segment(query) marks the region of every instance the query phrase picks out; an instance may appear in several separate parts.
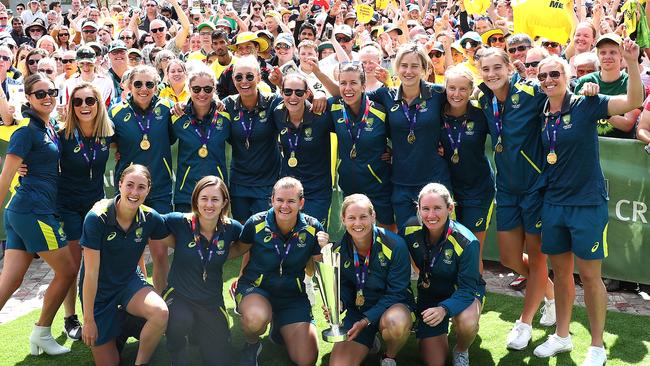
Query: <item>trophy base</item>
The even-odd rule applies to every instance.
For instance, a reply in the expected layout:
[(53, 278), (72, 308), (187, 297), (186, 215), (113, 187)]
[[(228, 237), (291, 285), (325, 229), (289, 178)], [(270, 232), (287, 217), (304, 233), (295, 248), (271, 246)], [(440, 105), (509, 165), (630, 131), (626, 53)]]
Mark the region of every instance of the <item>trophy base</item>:
[(322, 332), (322, 336), (323, 340), (329, 343), (336, 343), (341, 342), (347, 340), (347, 330), (339, 328), (330, 328), (332, 329), (327, 329)]

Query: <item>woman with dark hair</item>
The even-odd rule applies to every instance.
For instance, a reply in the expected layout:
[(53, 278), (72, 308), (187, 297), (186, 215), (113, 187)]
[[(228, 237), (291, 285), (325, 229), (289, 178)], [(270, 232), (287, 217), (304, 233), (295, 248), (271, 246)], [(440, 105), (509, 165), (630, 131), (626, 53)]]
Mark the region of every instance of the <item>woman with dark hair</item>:
[(38, 62), (42, 59), (48, 57), (46, 51), (42, 49), (32, 49), (27, 55), (25, 59), (26, 71), (24, 75), (25, 78), (33, 74), (37, 73), (38, 66)]
[(165, 244), (174, 249), (174, 258), (169, 275), (169, 284), (163, 296), (169, 307), (169, 320), (166, 333), (167, 347), (171, 357), (171, 363), (176, 366), (187, 365), (189, 361), (187, 350), (187, 337), (191, 336), (199, 342), (199, 351), (204, 365), (232, 365), (232, 351), (230, 345), (229, 317), (225, 308), (223, 296), (223, 267), (230, 254), (230, 248), (239, 238), (243, 225), (229, 217), (230, 203), (228, 190), (224, 181), (217, 177), (209, 175), (204, 177), (197, 182), (191, 196), (191, 210), (183, 213), (175, 212), (164, 216), (166, 225), (172, 235), (172, 240), (164, 240)]
[(59, 25), (52, 30), (51, 35), (55, 41), (59, 49), (64, 50), (72, 50), (76, 48), (76, 45), (72, 42), (72, 38), (70, 30), (67, 26), (63, 25)]
[(137, 48), (142, 49), (146, 46), (152, 44), (154, 44), (154, 41), (152, 35), (146, 32), (142, 32), (139, 39), (137, 44)]
[(135, 365), (144, 365), (148, 363), (159, 342), (167, 324), (168, 316), (168, 309), (164, 301), (151, 287), (146, 281), (139, 268), (138, 263), (150, 238), (160, 240), (168, 237), (169, 234), (159, 213), (143, 204), (152, 186), (151, 176), (147, 167), (135, 163), (122, 171), (118, 182), (119, 193), (115, 198), (98, 201), (85, 218), (82, 235), (80, 242), (84, 249), (83, 262), (80, 279), (80, 295), (84, 313), (83, 340), (91, 349), (95, 363), (102, 365), (119, 365), (120, 355), (116, 346), (116, 338), (122, 333), (127, 313), (147, 320), (141, 330)]
[(0, 310), (21, 284), (24, 276), (36, 253), (50, 265), (55, 274), (44, 296), (42, 311), (30, 337), (30, 348), (33, 356), (44, 352), (53, 356), (71, 351), (56, 342), (51, 333), (51, 324), (75, 277), (78, 269), (68, 248), (64, 233), (59, 222), (55, 217), (60, 148), (59, 138), (55, 130), (55, 121), (49, 117), (56, 105), (57, 90), (52, 82), (43, 74), (36, 74), (25, 78), (24, 85), (28, 104), (23, 114), (26, 118), (11, 136), (0, 179), (0, 202), (4, 202), (12, 181), (21, 164), (27, 164), (30, 168), (29, 174), (22, 179), (4, 213), (4, 221), (7, 238), (3, 269), (0, 275)]

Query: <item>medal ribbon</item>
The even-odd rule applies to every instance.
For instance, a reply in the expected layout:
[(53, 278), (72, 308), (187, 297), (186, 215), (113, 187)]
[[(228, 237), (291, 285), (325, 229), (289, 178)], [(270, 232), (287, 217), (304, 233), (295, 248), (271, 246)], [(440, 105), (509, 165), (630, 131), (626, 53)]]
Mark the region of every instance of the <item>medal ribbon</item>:
[(362, 291), (365, 285), (367, 273), (368, 273), (369, 263), (371, 254), (372, 244), (365, 256), (363, 264), (360, 263), (359, 256), (355, 246), (353, 245), (354, 264), (355, 268), (355, 273), (357, 285), (357, 289)]
[[(444, 246), (444, 243), (447, 239), (450, 234), (451, 236), (452, 230), (449, 226), (446, 234), (443, 239), (439, 240), (438, 245), (438, 251), (435, 256), (431, 257), (431, 249), (432, 249), (429, 245), (425, 245), (424, 252), (424, 263), (426, 266), (428, 262), (428, 270), (425, 270), (423, 276), (425, 280), (424, 281), (428, 282), (429, 274), (432, 271), (435, 264), (441, 253)], [(422, 270), (421, 275), (422, 277)]]
[(453, 139), (452, 134), (452, 130), (450, 124), (447, 122), (452, 119), (452, 118), (448, 116), (443, 116), (444, 122), (444, 126), (445, 128), (453, 151), (455, 151), (459, 150), (461, 144), (461, 140), (462, 134), (465, 130), (466, 129), (467, 119), (465, 119), (462, 123), (458, 133), (458, 137), (457, 141)]
[[(552, 122), (552, 116), (548, 115), (546, 119), (546, 126), (547, 124), (546, 133), (548, 140), (549, 138), (550, 152), (555, 153), (555, 147), (557, 139), (557, 129), (560, 122), (560, 119), (561, 115), (559, 115), (554, 123), (547, 123), (550, 121)], [(549, 129), (553, 128), (551, 129), (553, 129), (552, 133), (553, 134), (549, 134)]]
[[(143, 135), (148, 135), (148, 134), (150, 130), (150, 126), (151, 118), (153, 113), (153, 109), (148, 113), (147, 113), (146, 117), (138, 115), (132, 107), (133, 114), (138, 124), (140, 130)], [(146, 119), (146, 126), (143, 126), (143, 118)]]
[(206, 267), (212, 259), (213, 255), (215, 251), (214, 248), (218, 248), (218, 242), (221, 235), (220, 231), (216, 231), (213, 235), (212, 239), (208, 246), (208, 251), (209, 249), (207, 261), (203, 254), (201, 243), (200, 225), (196, 216), (197, 215), (193, 215), (191, 223), (192, 230), (198, 254), (200, 258), (202, 265), (204, 274), (206, 271)]
[(46, 132), (51, 141), (59, 147), (59, 139), (53, 125), (48, 121), (45, 124)]
[[(289, 146), (290, 152), (293, 153), (297, 150), (299, 142), (299, 138), (302, 130), (302, 126), (295, 130), (291, 128), (287, 128), (287, 138)], [(295, 138), (292, 142), (292, 135), (296, 137)]]
[(211, 136), (211, 133), (214, 129), (216, 125), (216, 120), (218, 117), (218, 111), (215, 111), (213, 118), (210, 123), (207, 127), (207, 132), (205, 136), (201, 131), (205, 131), (205, 129), (200, 128), (199, 121), (191, 117), (191, 124), (193, 125), (195, 133), (197, 134), (202, 145), (207, 145)]
[(244, 115), (243, 111), (240, 110), (239, 115), (241, 125), (244, 131), (245, 139), (245, 140), (249, 141), (252, 135), (253, 127), (253, 120), (252, 118), (248, 118), (249, 122), (248, 127), (244, 122)]
[(499, 104), (496, 96), (493, 96), (492, 103), (495, 123), (497, 135), (497, 141), (501, 141), (501, 133), (503, 126), (502, 115), (501, 117), (502, 112), (499, 108)]
[[(84, 159), (88, 165), (90, 170), (92, 170), (95, 159), (96, 161), (97, 147), (97, 138), (95, 138), (94, 144), (89, 148), (90, 152), (87, 152), (83, 140), (80, 136), (78, 129), (74, 129), (74, 135), (77, 142), (83, 155)], [(90, 154), (93, 157), (90, 160)]]
[(273, 244), (277, 255), (280, 260), (280, 271), (282, 271), (283, 262), (287, 258), (293, 243), (294, 239), (298, 238), (298, 232), (295, 232), (289, 239), (283, 242), (284, 249), (284, 253), (282, 253), (278, 244), (281, 240), (279, 235), (275, 233), (272, 233)]
[(412, 119), (411, 116), (410, 109), (408, 105), (404, 100), (402, 103), (402, 109), (405, 116), (408, 122), (409, 126), (409, 135), (415, 134), (414, 133), (414, 129), (417, 122), (417, 115), (420, 109), (420, 104), (416, 104), (414, 112), (412, 114)]
[(356, 137), (352, 135), (352, 130), (353, 126), (352, 123), (349, 119), (346, 110), (345, 105), (341, 98), (341, 103), (342, 111), (346, 126), (348, 132), (352, 141), (352, 144), (355, 145), (360, 136), (362, 130), (365, 126), (367, 122), (367, 117), (369, 113), (370, 103), (369, 99), (366, 97), (366, 103), (365, 108), (362, 119), (358, 126), (357, 125), (357, 130)]

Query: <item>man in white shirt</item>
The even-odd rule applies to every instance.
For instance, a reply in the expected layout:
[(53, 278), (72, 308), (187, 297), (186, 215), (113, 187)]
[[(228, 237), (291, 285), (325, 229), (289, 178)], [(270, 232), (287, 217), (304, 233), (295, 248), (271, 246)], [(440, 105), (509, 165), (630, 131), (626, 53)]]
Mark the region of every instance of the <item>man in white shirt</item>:
[[(354, 31), (347, 25), (340, 25), (335, 28), (333, 33), (336, 41), (341, 47), (348, 58), (348, 61), (358, 61), (359, 59), (358, 54), (351, 50), (355, 43)], [(319, 67), (323, 73), (334, 79), (334, 71), (337, 66), (338, 68), (339, 63), (347, 60), (339, 59), (338, 53), (336, 52), (319, 61)]]
[(79, 73), (66, 81), (65, 84), (65, 97), (64, 104), (67, 104), (70, 96), (74, 88), (82, 82), (87, 82), (93, 84), (100, 92), (102, 96), (102, 100), (108, 108), (113, 92), (113, 86), (111, 80), (107, 77), (98, 74), (95, 69), (96, 54), (92, 48), (88, 46), (82, 46), (76, 51), (77, 63), (79, 67)]
[(40, 5), (38, 0), (30, 0), (28, 4), (28, 8), (23, 11), (20, 16), (24, 24), (32, 24), (34, 20), (39, 18), (44, 21), (46, 28), (47, 26), (47, 20), (46, 16), (40, 9)]

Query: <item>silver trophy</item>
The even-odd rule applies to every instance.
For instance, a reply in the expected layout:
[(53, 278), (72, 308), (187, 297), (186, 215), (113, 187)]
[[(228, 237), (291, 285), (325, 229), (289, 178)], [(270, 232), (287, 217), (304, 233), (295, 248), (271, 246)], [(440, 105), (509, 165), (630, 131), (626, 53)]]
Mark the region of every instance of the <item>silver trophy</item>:
[(341, 342), (347, 340), (347, 329), (344, 329), (340, 317), (341, 310), (340, 291), (340, 254), (332, 251), (333, 246), (331, 243), (321, 249), (322, 257), (322, 262), (316, 262), (315, 271), (318, 282), (320, 295), (329, 314), (329, 322), (330, 328), (323, 331), (322, 336), (324, 341), (332, 343)]

